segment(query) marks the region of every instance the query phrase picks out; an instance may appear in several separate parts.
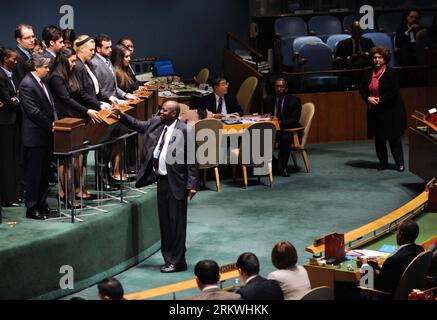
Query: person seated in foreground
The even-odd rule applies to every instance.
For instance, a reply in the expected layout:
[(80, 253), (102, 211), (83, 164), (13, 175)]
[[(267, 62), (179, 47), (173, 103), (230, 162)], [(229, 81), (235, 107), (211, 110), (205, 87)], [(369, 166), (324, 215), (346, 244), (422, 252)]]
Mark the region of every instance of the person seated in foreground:
[(213, 260), (202, 260), (197, 263), (195, 267), (194, 272), (196, 276), (196, 281), (197, 285), (201, 292), (200, 294), (190, 298), (187, 300), (241, 300), (241, 296), (238, 294), (221, 290), (219, 286), (220, 276), (219, 267), (217, 263)]
[(107, 278), (98, 283), (97, 288), (98, 286), (98, 295), (100, 300), (124, 300), (123, 295), (124, 297), (124, 290), (121, 284), (117, 279), (113, 278)]

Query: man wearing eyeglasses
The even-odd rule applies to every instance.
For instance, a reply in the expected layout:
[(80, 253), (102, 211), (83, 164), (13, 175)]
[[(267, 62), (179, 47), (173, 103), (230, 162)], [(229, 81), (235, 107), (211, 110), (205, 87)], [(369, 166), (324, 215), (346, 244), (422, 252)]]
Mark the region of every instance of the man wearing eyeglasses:
[(35, 37), (34, 32), (32, 26), (24, 24), (17, 25), (15, 32), (15, 37), (17, 44), (17, 50), (18, 54), (17, 61), (18, 63), (15, 72), (17, 79), (18, 83), (22, 82), (21, 81), (26, 75), (30, 71), (26, 65), (26, 62), (30, 59), (33, 50), (35, 46)]
[(399, 57), (399, 65), (404, 66), (412, 66), (417, 64), (416, 59), (416, 37), (418, 32), (424, 28), (420, 24), (420, 12), (417, 10), (411, 10), (406, 16), (406, 20), (398, 29), (396, 34), (395, 43), (395, 47)]

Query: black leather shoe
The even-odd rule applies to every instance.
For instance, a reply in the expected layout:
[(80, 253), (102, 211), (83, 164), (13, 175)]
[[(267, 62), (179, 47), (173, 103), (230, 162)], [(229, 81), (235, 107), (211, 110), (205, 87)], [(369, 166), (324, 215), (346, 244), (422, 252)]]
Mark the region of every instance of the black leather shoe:
[(47, 218), (48, 217), (38, 212), (27, 211), (26, 214), (26, 218), (38, 220), (46, 220)]
[(162, 268), (161, 267), (161, 272), (164, 273), (169, 273), (185, 271), (187, 270), (187, 266), (186, 264), (176, 265), (171, 264), (166, 267)]
[(47, 218), (49, 216), (59, 216), (59, 211), (55, 209), (48, 208), (46, 209), (41, 210), (40, 209), (39, 214), (45, 216)]
[(281, 171), (281, 175), (284, 177), (290, 177), (290, 175), (286, 169), (284, 169)]
[(405, 169), (404, 165), (400, 165), (396, 167), (397, 169), (397, 171), (401, 172), (405, 171)]
[(161, 272), (163, 271), (161, 270), (165, 270), (164, 269), (169, 267), (171, 264), (169, 263), (167, 263), (163, 265), (160, 267)]
[(4, 207), (20, 207), (20, 204), (18, 203), (12, 202), (14, 203), (5, 203), (1, 205)]
[(389, 165), (380, 163), (377, 168), (378, 171), (386, 170), (388, 167), (388, 166)]

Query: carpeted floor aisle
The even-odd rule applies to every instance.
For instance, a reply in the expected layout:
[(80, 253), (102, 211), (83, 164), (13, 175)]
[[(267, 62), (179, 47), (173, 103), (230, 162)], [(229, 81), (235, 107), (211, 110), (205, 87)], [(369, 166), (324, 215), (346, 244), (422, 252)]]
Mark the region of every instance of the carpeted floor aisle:
[[(123, 285), (126, 293), (136, 292), (193, 278), (194, 263), (202, 259), (214, 259), (220, 264), (235, 262), (241, 252), (252, 251), (259, 257), (261, 265), (261, 274), (265, 276), (274, 269), (270, 260), (271, 249), (277, 241), (287, 239), (295, 245), (298, 251), (300, 264), (304, 263), (310, 256), (304, 249), (317, 237), (333, 231), (345, 232), (382, 216), (407, 202), (422, 191), (424, 184), (419, 178), (408, 172), (408, 144), (404, 144), (407, 171), (401, 173), (394, 170), (376, 171), (377, 161), (372, 141), (322, 144), (308, 146), (311, 165), (311, 174), (305, 174), (302, 159), (297, 157), (301, 168), (292, 173), (289, 178), (275, 177), (273, 188), (267, 187), (268, 179), (262, 178), (263, 185), (258, 183), (256, 178), (252, 179), (247, 190), (242, 189), (241, 176), (235, 185), (230, 178), (222, 181), (221, 193), (216, 193), (213, 180), (208, 180), (207, 189), (201, 191), (189, 204), (187, 251), (188, 269), (185, 273), (161, 274), (158, 267), (163, 263), (160, 252), (133, 268), (117, 276)], [(97, 299), (97, 290), (94, 286), (74, 295), (88, 299)], [(195, 294), (196, 289), (176, 295), (181, 298)], [(170, 295), (158, 299), (172, 299)], [(227, 172), (224, 168), (222, 175)]]

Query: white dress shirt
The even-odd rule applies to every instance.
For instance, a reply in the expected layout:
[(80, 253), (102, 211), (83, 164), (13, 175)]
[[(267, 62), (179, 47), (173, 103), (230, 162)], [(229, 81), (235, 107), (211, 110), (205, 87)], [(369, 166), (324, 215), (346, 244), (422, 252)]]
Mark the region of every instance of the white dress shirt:
[[(221, 114), (226, 115), (227, 115), (227, 111), (226, 106), (225, 98), (223, 95), (222, 100), (222, 109)], [(216, 103), (216, 110), (217, 110), (219, 105), (219, 101), (220, 97), (216, 94), (215, 93)]]
[(159, 156), (159, 163), (158, 170), (155, 174), (162, 175), (167, 175), (166, 160), (167, 149), (175, 127), (178, 120), (176, 120), (169, 126), (165, 126), (163, 130), (156, 146), (154, 150), (154, 155), (158, 152), (159, 146), (163, 137), (163, 134), (166, 127), (167, 129), (164, 145)]

